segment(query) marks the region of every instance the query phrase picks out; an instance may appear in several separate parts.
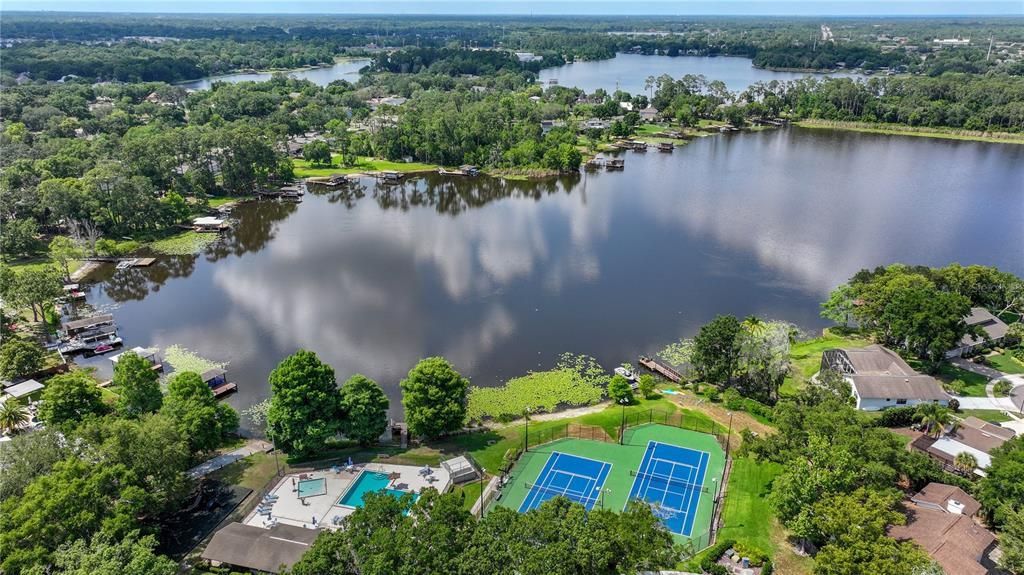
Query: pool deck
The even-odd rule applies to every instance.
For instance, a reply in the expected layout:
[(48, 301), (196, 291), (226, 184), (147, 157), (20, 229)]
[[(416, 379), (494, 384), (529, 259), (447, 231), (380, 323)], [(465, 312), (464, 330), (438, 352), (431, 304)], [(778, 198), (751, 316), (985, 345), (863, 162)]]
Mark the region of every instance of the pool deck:
[[(286, 475), (269, 493), (278, 498), (271, 507), (270, 519), (276, 519), (279, 523), (308, 528), (337, 528), (335, 522), (353, 513), (354, 508), (336, 504), (363, 470), (371, 472), (396, 473), (400, 476), (389, 484), (387, 488), (417, 493), (430, 486), (443, 493), (451, 484), (449, 474), (441, 467), (431, 467), (433, 473), (428, 478), (419, 474), (422, 467), (373, 463), (356, 465), (354, 471), (335, 471), (328, 469)], [(326, 479), (326, 494), (306, 497), (304, 502), (298, 497), (296, 486), (303, 476), (307, 479)], [(268, 517), (254, 511), (243, 521), (247, 526), (270, 528)]]

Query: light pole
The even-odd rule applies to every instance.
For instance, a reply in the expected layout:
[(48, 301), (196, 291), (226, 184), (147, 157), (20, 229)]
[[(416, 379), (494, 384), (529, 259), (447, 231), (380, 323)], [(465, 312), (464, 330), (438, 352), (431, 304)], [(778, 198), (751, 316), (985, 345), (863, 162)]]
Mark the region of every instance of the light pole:
[(729, 428), (727, 436), (727, 440), (726, 451), (725, 455), (727, 460), (728, 460), (731, 443), (731, 434), (733, 413), (730, 410), (729, 415)]
[(531, 412), (531, 408), (527, 407), (524, 411), (525, 423), (526, 426), (525, 431), (524, 452), (528, 452), (529, 448), (529, 427), (528, 429), (529, 421), (529, 415)]
[(619, 400), (619, 402), (622, 406), (621, 412), (620, 435), (619, 441), (620, 445), (624, 444), (625, 407), (629, 403), (629, 399), (624, 397)]

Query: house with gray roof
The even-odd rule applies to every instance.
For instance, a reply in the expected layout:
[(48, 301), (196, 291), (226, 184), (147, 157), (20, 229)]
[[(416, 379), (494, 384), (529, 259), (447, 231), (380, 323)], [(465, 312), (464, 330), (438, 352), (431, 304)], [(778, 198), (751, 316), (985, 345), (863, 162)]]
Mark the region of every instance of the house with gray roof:
[(822, 357), (821, 369), (835, 371), (843, 375), (851, 386), (858, 410), (875, 411), (897, 406), (912, 406), (924, 403), (937, 403), (948, 406), (950, 397), (935, 378), (915, 371), (895, 352), (879, 345), (873, 345), (862, 348), (825, 350)]
[(1008, 331), (1008, 326), (1001, 320), (986, 309), (981, 307), (973, 307), (968, 315), (963, 319), (968, 326), (977, 326), (983, 336), (968, 334), (961, 339), (959, 346), (946, 352), (946, 357), (960, 357), (987, 345), (997, 344), (1005, 337)]

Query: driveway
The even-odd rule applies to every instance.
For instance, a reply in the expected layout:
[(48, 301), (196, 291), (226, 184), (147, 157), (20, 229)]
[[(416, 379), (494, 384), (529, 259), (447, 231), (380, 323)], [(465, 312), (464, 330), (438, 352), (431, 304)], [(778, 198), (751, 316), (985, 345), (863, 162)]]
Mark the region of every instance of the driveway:
[(259, 452), (268, 452), (272, 450), (272, 445), (266, 442), (258, 440), (249, 440), (246, 445), (230, 452), (216, 456), (189, 470), (187, 474), (190, 478), (195, 479), (207, 475), (241, 459)]
[(961, 358), (953, 358), (949, 361), (957, 367), (967, 371), (982, 375), (990, 379), (1001, 378), (1004, 374), (990, 367), (972, 362)]
[(1015, 411), (1019, 408), (1007, 397), (964, 397), (954, 396), (959, 403), (961, 409), (975, 409), (988, 410)]

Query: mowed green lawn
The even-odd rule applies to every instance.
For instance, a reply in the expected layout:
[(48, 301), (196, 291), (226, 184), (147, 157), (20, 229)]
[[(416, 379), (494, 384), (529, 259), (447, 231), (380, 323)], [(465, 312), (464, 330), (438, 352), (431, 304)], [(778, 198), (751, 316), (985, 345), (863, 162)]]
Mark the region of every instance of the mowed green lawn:
[(855, 348), (864, 347), (871, 344), (870, 340), (857, 336), (841, 336), (827, 330), (822, 336), (793, 344), (790, 351), (790, 356), (796, 375), (787, 376), (780, 390), (781, 395), (792, 395), (801, 389), (807, 379), (819, 371), (822, 355), (825, 350), (833, 348)]
[(1008, 351), (1004, 351), (998, 354), (992, 355), (987, 358), (988, 363), (994, 368), (1004, 373), (1013, 374), (1019, 374), (1024, 373), (1024, 363), (1014, 358)]
[(733, 539), (742, 544), (759, 549), (765, 553), (774, 554), (775, 546), (771, 537), (773, 512), (766, 499), (772, 480), (782, 472), (783, 467), (780, 463), (758, 462), (750, 458), (736, 458), (733, 463), (723, 510), (722, 525), (718, 535), (719, 540), (726, 539)]
[(353, 167), (344, 167), (339, 164), (337, 153), (332, 155), (333, 166), (315, 166), (302, 159), (296, 159), (292, 161), (295, 176), (300, 178), (317, 177), (325, 177), (335, 174), (344, 174), (383, 171), (418, 172), (436, 170), (438, 166), (432, 164), (396, 162), (368, 157), (359, 157)]

